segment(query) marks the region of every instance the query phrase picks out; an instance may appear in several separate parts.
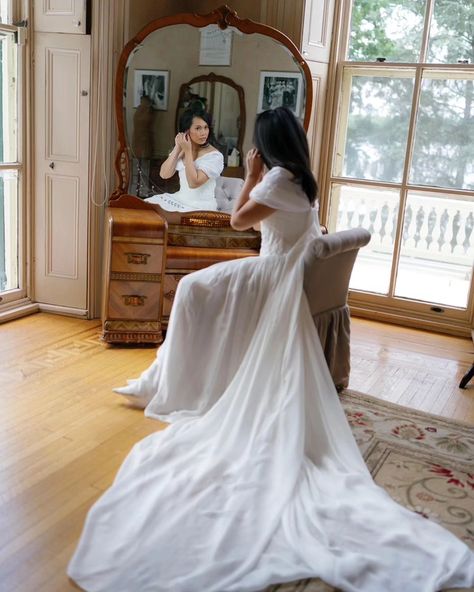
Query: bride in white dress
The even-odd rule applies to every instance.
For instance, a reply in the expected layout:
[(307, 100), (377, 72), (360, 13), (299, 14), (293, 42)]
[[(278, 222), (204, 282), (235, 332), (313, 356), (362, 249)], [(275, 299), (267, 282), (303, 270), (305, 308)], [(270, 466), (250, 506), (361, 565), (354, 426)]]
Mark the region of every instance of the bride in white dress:
[[(150, 369), (117, 392), (146, 407), (145, 414), (172, 424), (135, 445), (123, 464), (111, 488), (92, 507), (67, 573), (89, 592), (246, 592), (262, 590), (270, 584), (317, 576), (346, 592), (435, 592), (447, 587), (474, 586), (474, 556), (465, 544), (438, 525), (398, 505), (373, 482), (353, 438), (330, 377), (302, 287), (303, 266), (302, 255), (308, 242), (321, 232), (313, 204), (317, 187), (310, 171), (307, 141), (302, 128), (289, 109), (279, 108), (257, 116), (253, 149), (247, 157), (247, 178), (231, 219), (235, 229), (247, 228), (262, 219), (262, 248), (260, 257), (218, 264), (187, 276), (179, 284), (166, 339)], [(264, 162), (268, 171), (260, 181)]]
[(180, 118), (180, 130), (175, 139), (175, 145), (171, 153), (161, 167), (159, 175), (163, 178), (170, 178), (178, 171), (180, 184), (180, 188), (178, 192), (172, 194), (166, 193), (154, 195), (144, 200), (150, 203), (157, 204), (162, 208), (169, 211), (217, 210), (217, 202), (215, 198), (216, 179), (220, 176), (224, 167), (223, 155), (209, 143), (209, 139), (211, 131), (211, 117), (206, 111), (187, 109)]

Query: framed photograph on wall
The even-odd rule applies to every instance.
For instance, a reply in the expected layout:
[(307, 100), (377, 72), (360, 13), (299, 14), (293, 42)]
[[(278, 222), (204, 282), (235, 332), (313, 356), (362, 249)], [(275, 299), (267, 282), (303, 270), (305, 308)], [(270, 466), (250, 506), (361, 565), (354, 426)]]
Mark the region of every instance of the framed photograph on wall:
[(303, 93), (303, 82), (302, 75), (296, 72), (261, 71), (260, 76), (259, 97), (258, 101), (257, 112), (258, 112), (282, 106), (288, 107), (297, 117), (301, 117), (301, 112)]
[(155, 70), (134, 70), (134, 107), (139, 107), (142, 96), (148, 96), (151, 101), (153, 109), (158, 110), (168, 110), (169, 84), (169, 71)]

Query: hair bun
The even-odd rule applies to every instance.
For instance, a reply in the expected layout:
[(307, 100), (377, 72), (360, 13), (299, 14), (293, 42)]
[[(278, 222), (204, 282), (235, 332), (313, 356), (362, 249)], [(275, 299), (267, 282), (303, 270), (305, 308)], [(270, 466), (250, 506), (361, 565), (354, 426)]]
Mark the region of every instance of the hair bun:
[(206, 111), (204, 102), (201, 99), (197, 98), (191, 101), (188, 106), (187, 109), (189, 111), (194, 115), (195, 115), (199, 116), (207, 112)]

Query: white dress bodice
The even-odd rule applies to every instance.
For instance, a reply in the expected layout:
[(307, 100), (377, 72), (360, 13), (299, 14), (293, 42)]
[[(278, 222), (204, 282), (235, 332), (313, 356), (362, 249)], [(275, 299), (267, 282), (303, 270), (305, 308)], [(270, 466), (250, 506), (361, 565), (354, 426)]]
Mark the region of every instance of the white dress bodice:
[(215, 198), (216, 179), (222, 171), (223, 165), (223, 158), (221, 153), (217, 151), (213, 151), (205, 154), (195, 160), (195, 165), (197, 170), (201, 170), (207, 174), (209, 178), (204, 184), (196, 188), (191, 188), (188, 183), (184, 164), (182, 160), (178, 161), (176, 169), (178, 171), (180, 184), (180, 191), (175, 195), (184, 204), (193, 209), (208, 210), (215, 210), (217, 206)]
[(282, 167), (276, 166), (265, 175), (262, 181), (250, 193), (251, 199), (269, 207), (275, 208), (275, 212), (261, 222), (261, 243), (260, 256), (286, 254), (310, 228), (312, 237), (320, 235), (320, 228), (315, 209), (311, 207), (308, 198), (299, 184), (294, 181), (292, 173)]

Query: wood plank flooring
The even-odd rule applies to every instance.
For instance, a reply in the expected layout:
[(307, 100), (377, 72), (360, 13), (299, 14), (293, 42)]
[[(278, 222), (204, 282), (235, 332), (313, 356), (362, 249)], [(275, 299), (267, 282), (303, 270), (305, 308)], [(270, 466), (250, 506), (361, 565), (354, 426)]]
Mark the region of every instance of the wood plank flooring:
[[(2, 456), (0, 462), (0, 592), (64, 592), (76, 590), (65, 574), (66, 566), (79, 536), (87, 509), (110, 484), (122, 460), (135, 442), (163, 426), (159, 423), (145, 418), (141, 411), (130, 408), (111, 392), (111, 387), (124, 384), (127, 378), (137, 376), (156, 357), (154, 348), (108, 347), (99, 341), (100, 323), (41, 313), (0, 325), (0, 399)], [(458, 382), (474, 360), (473, 346), (470, 340), (436, 334), (363, 320), (354, 319), (352, 326), (352, 370), (350, 387), (390, 401), (474, 423), (474, 384), (464, 391), (458, 390)]]

